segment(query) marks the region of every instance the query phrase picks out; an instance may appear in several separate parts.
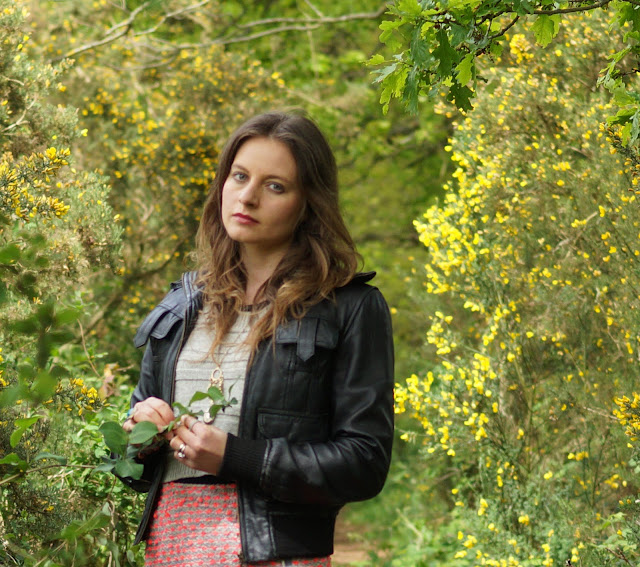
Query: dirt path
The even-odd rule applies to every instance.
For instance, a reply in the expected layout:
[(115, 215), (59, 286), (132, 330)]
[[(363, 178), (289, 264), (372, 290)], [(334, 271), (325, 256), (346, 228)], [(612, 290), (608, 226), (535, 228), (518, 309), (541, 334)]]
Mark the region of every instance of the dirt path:
[(332, 563), (334, 567), (347, 567), (352, 565), (356, 562), (361, 562), (366, 561), (369, 557), (367, 552), (365, 543), (348, 535), (358, 531), (358, 528), (349, 524), (340, 515), (337, 520), (334, 545), (334, 553), (332, 556)]

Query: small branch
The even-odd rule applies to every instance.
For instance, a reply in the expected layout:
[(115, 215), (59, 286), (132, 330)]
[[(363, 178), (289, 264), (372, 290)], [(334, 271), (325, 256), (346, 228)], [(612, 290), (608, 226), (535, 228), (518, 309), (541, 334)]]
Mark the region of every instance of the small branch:
[(82, 324), (78, 320), (78, 324), (80, 328), (81, 337), (83, 350), (92, 369), (98, 378), (102, 378), (102, 377), (96, 368), (89, 354), (86, 346), (84, 330)]
[(490, 41), (496, 39), (496, 38), (504, 36), (508, 30), (516, 24), (519, 19), (520, 16), (518, 15), (504, 28), (499, 32), (493, 35), (488, 38)]
[(592, 5), (572, 8), (557, 9), (555, 10), (534, 10), (532, 14), (541, 15), (551, 15), (571, 13), (588, 11), (604, 7), (612, 1), (610, 0), (602, 0)]
[(29, 110), (35, 105), (36, 101), (34, 99), (25, 110), (17, 121), (11, 124), (4, 128), (4, 131), (7, 132), (19, 126), (25, 122), (24, 118)]
[(310, 0), (304, 0), (307, 5), (315, 12), (317, 16), (321, 18), (325, 16), (324, 15)]
[(609, 548), (605, 548), (606, 550), (619, 559), (623, 561), (627, 564), (633, 567), (633, 565), (626, 557), (622, 551), (613, 550)]
[[(107, 31), (107, 35), (100, 40), (79, 47), (61, 56), (54, 58), (53, 61), (59, 61), (96, 48), (114, 41), (127, 34), (131, 28), (138, 14), (148, 7), (151, 4), (152, 0), (148, 0), (130, 13), (129, 17), (125, 20), (114, 26)], [(121, 28), (124, 28), (119, 33), (112, 33)]]
[(165, 22), (169, 19), (184, 15), (188, 13), (204, 6), (209, 3), (210, 0), (202, 0), (201, 2), (185, 8), (179, 9), (164, 15), (157, 24), (141, 32), (137, 32), (133, 35), (138, 36), (146, 35), (154, 32)]
[[(361, 12), (336, 16), (324, 16), (310, 4), (319, 17), (312, 18), (268, 18), (238, 25), (236, 29), (247, 30), (262, 26), (276, 26), (269, 29), (236, 37), (229, 36), (216, 38), (209, 41), (198, 43), (178, 44), (154, 38), (156, 42), (163, 44), (170, 45), (173, 51), (188, 49), (193, 49), (215, 45), (228, 45), (246, 42), (285, 32), (294, 31), (308, 32), (317, 29), (323, 25), (331, 25), (360, 20), (369, 20), (379, 18), (385, 11), (387, 7), (385, 3), (373, 12)], [(110, 28), (103, 38), (79, 47), (53, 59), (53, 61), (59, 61), (102, 46), (113, 42), (126, 35), (131, 29), (137, 16), (151, 4), (153, 0), (149, 0), (128, 14), (128, 18)], [(142, 31), (132, 34), (136, 37), (153, 34), (167, 19), (188, 13), (209, 3), (209, 0), (202, 0), (196, 4), (164, 15), (156, 24)]]
[(375, 19), (381, 16), (385, 11), (387, 7), (386, 3), (374, 12), (367, 12), (347, 14), (340, 16), (323, 16), (315, 18), (286, 18), (282, 17), (278, 18), (268, 18), (237, 26), (241, 29), (249, 29), (256, 26), (279, 24), (333, 24), (356, 20), (371, 19)]
[(51, 465), (47, 465), (40, 467), (33, 468), (20, 473), (17, 473), (13, 475), (0, 480), (0, 486), (8, 483), (16, 479), (34, 472), (40, 472), (47, 469), (52, 468), (58, 467), (88, 469), (93, 469), (96, 467), (92, 465), (69, 465), (53, 464)]
[(224, 38), (216, 39), (200, 44), (183, 44), (177, 48), (182, 49), (191, 49), (199, 47), (205, 47), (213, 45), (230, 45), (232, 44), (248, 42), (265, 37), (289, 31), (301, 31), (305, 32), (319, 28), (321, 24), (314, 24), (310, 25), (304, 24), (299, 25), (285, 25), (260, 32), (234, 38)]

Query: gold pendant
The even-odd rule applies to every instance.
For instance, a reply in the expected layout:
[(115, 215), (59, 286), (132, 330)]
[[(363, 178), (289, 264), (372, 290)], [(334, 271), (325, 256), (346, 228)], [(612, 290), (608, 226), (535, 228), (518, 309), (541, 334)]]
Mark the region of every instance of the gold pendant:
[(218, 365), (212, 370), (209, 381), (210, 387), (217, 387), (222, 393), (223, 391), (224, 381), (224, 377), (222, 369)]

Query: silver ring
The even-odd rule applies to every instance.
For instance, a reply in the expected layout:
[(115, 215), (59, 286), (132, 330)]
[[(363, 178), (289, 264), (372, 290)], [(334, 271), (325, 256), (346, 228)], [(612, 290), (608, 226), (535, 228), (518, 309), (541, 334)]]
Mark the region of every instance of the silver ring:
[(182, 443), (179, 448), (177, 453), (177, 457), (181, 459), (187, 458), (186, 457), (185, 450), (187, 446), (186, 445), (185, 443)]
[(196, 424), (198, 423), (198, 419), (194, 419), (194, 421), (190, 424), (188, 428), (190, 432), (193, 432), (195, 425)]

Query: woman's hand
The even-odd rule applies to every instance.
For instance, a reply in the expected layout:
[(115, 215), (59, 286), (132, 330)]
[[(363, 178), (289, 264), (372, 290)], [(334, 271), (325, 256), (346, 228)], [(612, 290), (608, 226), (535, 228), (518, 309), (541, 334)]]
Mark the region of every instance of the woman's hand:
[(170, 442), (171, 448), (175, 451), (174, 456), (190, 468), (216, 475), (221, 467), (227, 440), (227, 433), (218, 428), (207, 425), (192, 416), (183, 416), (180, 426), (176, 428), (175, 435)]
[[(139, 402), (133, 406), (129, 418), (124, 422), (123, 427), (129, 433), (138, 422), (147, 421), (154, 423), (158, 428), (159, 432), (164, 430), (174, 419), (174, 412), (168, 403), (158, 398), (151, 397)], [(172, 431), (164, 433), (167, 439), (171, 439), (174, 434)]]

